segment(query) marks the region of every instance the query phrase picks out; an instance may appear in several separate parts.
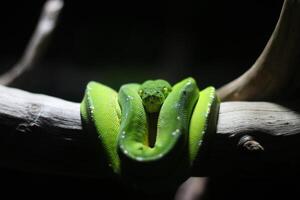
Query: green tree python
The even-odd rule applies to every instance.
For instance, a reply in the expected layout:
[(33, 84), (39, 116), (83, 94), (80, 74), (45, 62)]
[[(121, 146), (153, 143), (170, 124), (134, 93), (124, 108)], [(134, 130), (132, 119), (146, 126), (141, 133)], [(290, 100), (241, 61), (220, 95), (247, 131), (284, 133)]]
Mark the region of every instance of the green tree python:
[(191, 167), (192, 167), (199, 153), (204, 134), (215, 131), (218, 116), (219, 100), (213, 87), (208, 87), (203, 90), (199, 91), (196, 81), (192, 78), (187, 78), (172, 86), (166, 80), (148, 80), (141, 84), (131, 83), (123, 85), (118, 92), (109, 87), (97, 82), (89, 82), (87, 86), (83, 100), (81, 104), (81, 115), (84, 127), (90, 132), (97, 133), (102, 149), (103, 166), (107, 168), (110, 172), (120, 177), (141, 188), (147, 188), (151, 187), (152, 190), (160, 190), (160, 188), (168, 186), (175, 186), (189, 176)]

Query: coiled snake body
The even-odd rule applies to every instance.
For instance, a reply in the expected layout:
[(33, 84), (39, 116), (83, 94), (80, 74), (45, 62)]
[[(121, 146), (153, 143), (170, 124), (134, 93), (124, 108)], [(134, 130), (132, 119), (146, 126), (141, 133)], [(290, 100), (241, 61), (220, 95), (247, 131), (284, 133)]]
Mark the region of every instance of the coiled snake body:
[(85, 127), (92, 127), (97, 133), (104, 151), (103, 155), (98, 155), (105, 157), (105, 165), (109, 167), (113, 173), (121, 176), (135, 184), (137, 184), (141, 187), (148, 187), (148, 185), (159, 181), (161, 184), (156, 184), (157, 188), (164, 183), (171, 185), (176, 184), (188, 175), (190, 169), (198, 155), (204, 134), (214, 130), (217, 119), (219, 101), (213, 87), (208, 87), (200, 92), (194, 78), (187, 78), (172, 86), (167, 82), (163, 80), (149, 80), (140, 85), (135, 83), (123, 85), (120, 89), (118, 93), (112, 89), (102, 84), (94, 82), (90, 82), (87, 86), (84, 98), (81, 104), (81, 116)]

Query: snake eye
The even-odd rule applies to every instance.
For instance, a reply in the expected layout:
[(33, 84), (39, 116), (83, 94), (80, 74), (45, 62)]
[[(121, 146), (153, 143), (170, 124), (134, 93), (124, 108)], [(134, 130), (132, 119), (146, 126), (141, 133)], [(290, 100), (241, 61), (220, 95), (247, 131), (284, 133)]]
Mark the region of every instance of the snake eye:
[(139, 95), (142, 96), (144, 92), (141, 88), (138, 92)]
[(164, 94), (168, 94), (170, 91), (171, 90), (166, 87), (164, 87), (163, 90)]

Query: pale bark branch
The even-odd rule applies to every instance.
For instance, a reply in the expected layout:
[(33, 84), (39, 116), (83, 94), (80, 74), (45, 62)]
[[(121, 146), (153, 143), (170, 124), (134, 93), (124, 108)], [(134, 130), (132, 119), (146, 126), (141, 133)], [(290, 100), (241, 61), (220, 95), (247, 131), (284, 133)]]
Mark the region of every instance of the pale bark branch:
[(300, 64), (300, 0), (285, 0), (281, 12), (280, 16), (275, 29), (262, 53), (251, 68), (242, 75), (219, 89), (217, 94), (221, 97), (222, 101), (228, 101), (259, 100), (270, 100), (270, 98), (276, 98), (283, 95), (290, 87), (296, 87), (299, 76), (297, 70)]
[(7, 72), (0, 76), (0, 85), (9, 85), (17, 79), (21, 75), (26, 71), (30, 69), (43, 55), (46, 49), (48, 41), (52, 34), (57, 24), (58, 19), (64, 3), (63, 0), (48, 0), (45, 4), (39, 20), (36, 28), (22, 56), (20, 60)]
[[(92, 135), (87, 134), (82, 128), (79, 103), (75, 103), (52, 97), (39, 94), (34, 94), (17, 89), (0, 86), (0, 125), (1, 129), (0, 142), (0, 165), (4, 166), (17, 168), (25, 170), (44, 171), (49, 171), (53, 173), (71, 174), (80, 176), (103, 177), (103, 170), (101, 173), (101, 163), (97, 149), (99, 144), (96, 134)], [(208, 142), (210, 147), (205, 156), (206, 161), (201, 163), (199, 168), (203, 168), (205, 162), (209, 166), (210, 170), (199, 170), (205, 173), (199, 175), (212, 175), (216, 173), (226, 173), (236, 162), (231, 163), (227, 162), (225, 158), (232, 157), (239, 158), (244, 155), (237, 155), (238, 147), (238, 138), (246, 134), (249, 134), (255, 137), (265, 149), (268, 155), (273, 152), (272, 148), (277, 148), (286, 147), (287, 141), (291, 140), (291, 145), (300, 152), (299, 146), (295, 145), (295, 141), (300, 142), (300, 114), (286, 107), (277, 104), (264, 102), (229, 102), (221, 104), (217, 129), (217, 133), (212, 136), (212, 140)], [(212, 163), (216, 161), (225, 163), (215, 166), (223, 166), (214, 172)], [(282, 157), (276, 158), (272, 156), (274, 163), (287, 161)], [(273, 143), (276, 138), (285, 138), (282, 143)], [(288, 150), (280, 153), (289, 155), (291, 152)], [(257, 158), (256, 164), (263, 162)]]

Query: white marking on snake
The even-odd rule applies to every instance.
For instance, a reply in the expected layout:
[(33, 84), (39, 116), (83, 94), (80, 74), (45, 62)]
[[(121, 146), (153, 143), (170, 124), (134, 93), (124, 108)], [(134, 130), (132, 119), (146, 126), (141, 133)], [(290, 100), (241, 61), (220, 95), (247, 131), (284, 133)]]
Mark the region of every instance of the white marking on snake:
[(135, 158), (139, 161), (143, 161), (145, 159), (141, 157), (137, 157)]
[(201, 139), (198, 143), (198, 146), (201, 146), (202, 145), (202, 141)]

